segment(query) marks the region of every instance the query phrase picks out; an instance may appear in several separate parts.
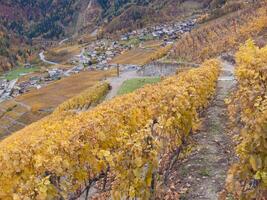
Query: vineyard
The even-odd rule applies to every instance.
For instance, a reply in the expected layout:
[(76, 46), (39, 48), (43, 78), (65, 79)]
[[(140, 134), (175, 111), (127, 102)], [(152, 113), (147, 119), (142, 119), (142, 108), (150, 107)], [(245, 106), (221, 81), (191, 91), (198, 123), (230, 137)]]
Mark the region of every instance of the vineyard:
[(161, 58), (167, 55), (168, 53), (173, 47), (172, 45), (167, 45), (163, 47), (159, 46), (160, 47), (156, 46), (152, 48), (150, 47), (137, 48), (123, 53), (112, 60), (111, 63), (122, 64), (127, 64), (144, 65), (149, 63), (153, 61)]
[[(95, 86), (98, 82), (108, 77), (112, 77), (116, 74), (115, 70), (109, 70), (107, 71), (95, 71), (85, 72), (68, 77), (48, 85), (38, 90), (34, 89), (28, 92), (13, 99), (8, 100), (0, 103), (0, 137), (1, 139), (19, 130), (32, 123), (37, 121), (46, 116), (50, 114), (61, 104), (62, 104), (66, 107), (67, 102), (63, 103), (63, 102), (69, 99), (74, 102), (81, 103), (81, 105), (84, 105), (84, 109), (91, 106), (91, 107), (98, 103), (98, 97), (95, 97), (92, 93), (93, 89), (90, 90), (91, 87), (97, 87), (98, 94), (101, 102), (101, 96), (106, 92), (104, 88)], [(72, 109), (77, 110), (83, 109), (78, 106)], [(79, 84), (72, 84), (77, 83)]]
[(54, 113), (60, 113), (65, 111), (86, 110), (92, 106), (97, 104), (107, 93), (109, 89), (109, 84), (107, 83), (100, 83), (84, 91), (80, 94), (66, 101), (60, 105), (55, 109)]
[(236, 76), (239, 84), (237, 90), (228, 101), (229, 107), (230, 118), (237, 132), (242, 133), (235, 138), (238, 142), (237, 151), (240, 161), (232, 167), (229, 173), (227, 184), (229, 191), (233, 192), (238, 199), (264, 199), (267, 195), (267, 145), (266, 141), (267, 131), (267, 54), (267, 46), (261, 49), (256, 46), (252, 40), (248, 40), (245, 45), (241, 47), (236, 56), (237, 62)]
[(9, 137), (0, 143), (0, 199), (34, 199), (73, 198), (80, 195), (80, 191), (85, 188), (89, 189), (91, 184), (102, 177), (112, 176), (111, 186), (112, 190), (111, 195), (114, 199), (131, 198), (148, 199), (153, 194), (155, 179), (158, 169), (168, 164), (160, 161), (162, 157), (176, 152), (186, 138), (199, 123), (198, 112), (208, 105), (209, 100), (214, 93), (219, 71), (219, 63), (215, 60), (204, 62), (201, 68), (191, 70), (166, 79), (155, 85), (150, 85), (131, 93), (103, 103), (89, 111), (83, 112), (78, 115), (71, 113), (56, 113), (38, 122), (31, 125)]
[(190, 33), (186, 34), (182, 39), (177, 42), (174, 48), (174, 51), (170, 57), (180, 60), (199, 62), (200, 63), (206, 59), (215, 57), (220, 55), (221, 53), (237, 49), (240, 43), (244, 43), (248, 39), (257, 35), (267, 28), (267, 3), (263, 1), (261, 6), (257, 5), (244, 9), (224, 17), (216, 19), (205, 24), (194, 30)]
[[(165, 45), (161, 42), (150, 41), (139, 47), (128, 51), (114, 58), (111, 62), (143, 65), (161, 59), (160, 62), (191, 63), (193, 67), (180, 67), (173, 76), (152, 78), (147, 76), (136, 79), (128, 79), (120, 84), (118, 95), (111, 99), (107, 97), (114, 91), (113, 82), (117, 83), (121, 80), (105, 77), (114, 75), (115, 70), (83, 72), (58, 81), (38, 90), (34, 90), (2, 103), (0, 107), (0, 200), (108, 200), (232, 200), (267, 200), (267, 0), (253, 0), (245, 3), (241, 1), (242, 7), (221, 14), (219, 18), (214, 15), (191, 31), (175, 41), (174, 45)], [(1, 135), (1, 130), (7, 130), (11, 122), (21, 126), (14, 130), (19, 130), (6, 137), (9, 132)], [(36, 115), (36, 122), (26, 126), (28, 120)], [(120, 74), (119, 78), (128, 73), (137, 72), (124, 70)], [(38, 116), (38, 111), (47, 110), (47, 114)], [(79, 46), (73, 46), (74, 53), (79, 50)]]

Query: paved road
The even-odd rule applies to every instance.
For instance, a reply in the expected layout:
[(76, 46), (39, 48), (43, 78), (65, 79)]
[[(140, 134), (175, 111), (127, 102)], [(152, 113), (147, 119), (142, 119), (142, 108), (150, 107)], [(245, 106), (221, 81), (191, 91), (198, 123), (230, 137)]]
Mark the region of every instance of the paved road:
[(57, 65), (58, 63), (51, 61), (46, 60), (44, 53), (44, 52), (43, 50), (40, 54), (39, 52), (39, 56), (41, 60), (45, 63), (47, 63), (53, 65)]
[(59, 42), (59, 46), (60, 45), (69, 40), (71, 38), (66, 38), (62, 40)]

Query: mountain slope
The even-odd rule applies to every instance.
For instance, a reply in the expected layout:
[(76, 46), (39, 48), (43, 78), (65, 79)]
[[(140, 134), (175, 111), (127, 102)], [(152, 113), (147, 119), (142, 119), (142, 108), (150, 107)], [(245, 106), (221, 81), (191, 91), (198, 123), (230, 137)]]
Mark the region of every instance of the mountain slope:
[[(97, 6), (100, 10), (100, 14), (97, 18), (97, 24), (101, 24), (104, 25), (104, 30), (109, 33), (113, 33), (119, 30), (124, 30), (122, 29), (130, 30), (142, 27), (148, 24), (172, 20), (178, 17), (182, 17), (190, 15), (194, 12), (212, 6), (217, 6), (225, 1), (217, 0), (153, 0), (99, 0), (95, 0), (91, 9), (87, 9), (85, 12), (91, 13)], [(91, 20), (90, 15), (86, 19), (87, 22)], [(89, 27), (85, 22), (84, 27)]]
[[(137, 23), (162, 20), (175, 17), (215, 4), (219, 4), (225, 1), (219, 0), (148, 0), (76, 0), (34, 0), (0, 0), (0, 14), (1, 24), (8, 30), (32, 38), (41, 36), (45, 38), (56, 38), (75, 31), (71, 28), (78, 23), (77, 30), (81, 30), (89, 25), (93, 28), (97, 25), (101, 25), (105, 22), (111, 22), (115, 20), (129, 20)], [(115, 23), (111, 23), (110, 27)]]
[(12, 46), (16, 47), (26, 43), (31, 44), (31, 40), (37, 38), (51, 39), (56, 40), (65, 37), (71, 36), (75, 33), (78, 35), (84, 33), (90, 33), (99, 27), (103, 27), (104, 32), (112, 34), (118, 31), (127, 31), (155, 23), (167, 21), (190, 15), (195, 12), (204, 9), (202, 8), (216, 7), (224, 3), (224, 0), (0, 0), (0, 31), (4, 34), (0, 34), (0, 69), (6, 70), (17, 65), (23, 53), (24, 59), (20, 62), (27, 62), (26, 50), (11, 48)]

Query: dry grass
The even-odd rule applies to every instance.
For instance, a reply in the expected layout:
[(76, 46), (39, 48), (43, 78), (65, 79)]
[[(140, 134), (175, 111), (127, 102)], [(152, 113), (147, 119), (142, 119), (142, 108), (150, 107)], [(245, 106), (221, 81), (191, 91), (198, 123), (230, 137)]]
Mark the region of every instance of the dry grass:
[(0, 138), (4, 135), (8, 134), (9, 133), (8, 130), (7, 130), (3, 127), (0, 126)]
[(70, 59), (72, 57), (76, 55), (79, 55), (83, 46), (84, 45), (75, 44), (67, 43), (69, 44), (64, 44), (57, 47), (51, 49), (46, 52), (45, 55), (47, 59), (48, 60), (49, 60), (60, 63), (64, 63)]
[(42, 118), (46, 116), (46, 115), (50, 113), (33, 112), (29, 111), (29, 112), (24, 113), (21, 117), (16, 120), (17, 121), (26, 125), (27, 125), (33, 122), (37, 121)]
[(142, 47), (145, 48), (150, 48), (155, 49), (156, 48), (160, 48), (163, 43), (162, 41), (158, 40), (149, 40), (151, 41), (147, 41), (142, 44)]
[(129, 64), (140, 65), (144, 65), (156, 51), (157, 50), (152, 49), (136, 48), (137, 49), (130, 50), (114, 58), (111, 62), (111, 63), (116, 64)]
[(93, 41), (97, 39), (97, 37), (95, 36), (90, 35), (92, 34), (85, 34), (81, 35), (79, 39), (78, 40), (78, 41), (82, 41), (84, 43), (88, 43)]
[(115, 71), (105, 71), (107, 72), (99, 71), (93, 71), (91, 72), (83, 72), (73, 76), (62, 79), (38, 90), (36, 89), (18, 97), (16, 101), (22, 102), (28, 105), (34, 109), (32, 110), (44, 110), (54, 108), (64, 101), (78, 94), (84, 90), (92, 86), (97, 82), (109, 76), (115, 75)]
[(17, 102), (10, 100), (12, 101), (5, 101), (0, 104), (0, 109), (5, 111), (9, 108), (13, 107), (18, 104), (15, 103)]

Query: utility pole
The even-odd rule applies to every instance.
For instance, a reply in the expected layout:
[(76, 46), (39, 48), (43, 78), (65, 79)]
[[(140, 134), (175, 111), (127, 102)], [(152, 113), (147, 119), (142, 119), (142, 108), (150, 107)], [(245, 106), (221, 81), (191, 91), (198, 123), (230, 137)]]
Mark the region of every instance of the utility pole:
[(117, 64), (117, 77), (121, 76), (120, 75), (119, 64)]

